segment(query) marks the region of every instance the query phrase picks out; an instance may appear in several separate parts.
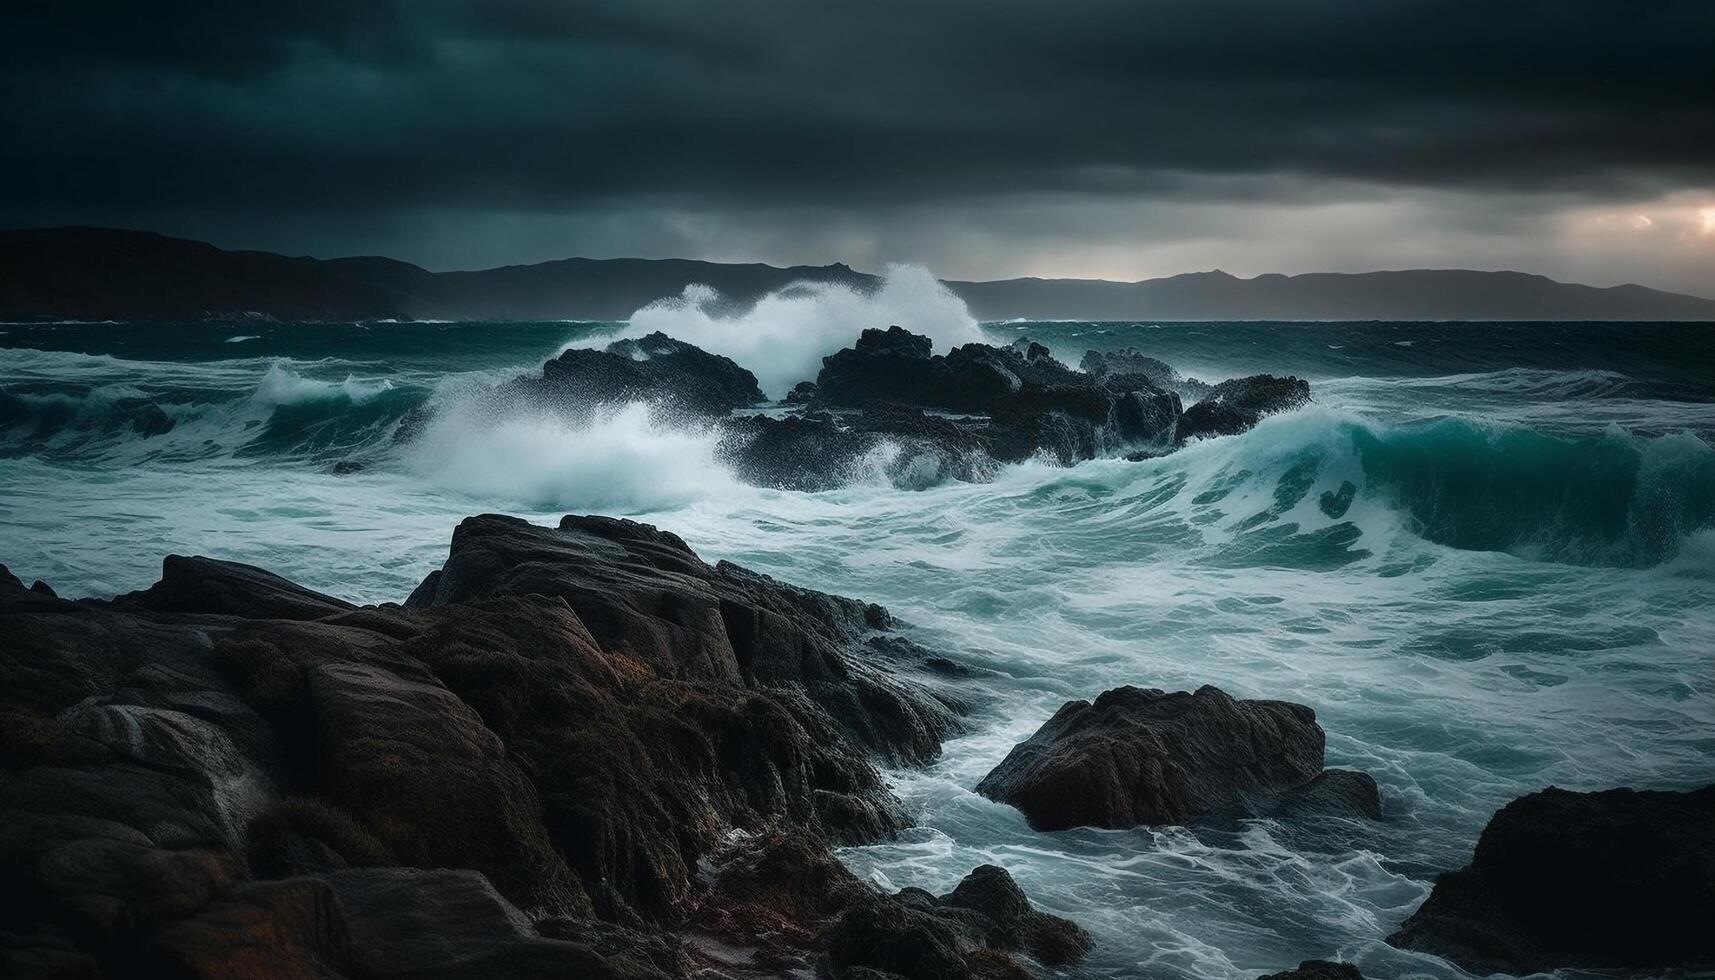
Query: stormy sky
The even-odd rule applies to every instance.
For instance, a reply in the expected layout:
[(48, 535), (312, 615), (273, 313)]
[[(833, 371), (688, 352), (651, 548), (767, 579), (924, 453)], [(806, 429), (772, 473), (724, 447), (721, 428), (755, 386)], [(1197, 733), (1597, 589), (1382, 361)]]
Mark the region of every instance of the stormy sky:
[(147, 228), (238, 246), (320, 255), (389, 254), (443, 270), (572, 256), (675, 256), (791, 263), (915, 261), (958, 279), (1037, 275), (1135, 278), (1220, 267), (1237, 274), (1420, 267), (1515, 268), (1604, 285), (1630, 281), (1715, 296), (1715, 4), (1705, 0), (739, 0), (303, 0), (269, 3), (181, 0), (144, 4), (16, 0), (0, 21), (0, 225), (83, 223)]

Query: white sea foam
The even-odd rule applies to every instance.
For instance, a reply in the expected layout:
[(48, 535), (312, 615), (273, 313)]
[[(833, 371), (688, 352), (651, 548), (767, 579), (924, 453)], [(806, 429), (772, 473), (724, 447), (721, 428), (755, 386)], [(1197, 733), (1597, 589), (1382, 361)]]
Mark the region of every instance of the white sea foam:
[[(509, 412), (469, 376), (435, 395), (435, 416), (414, 443), (376, 439), (374, 465), (337, 477), (322, 459), (232, 457), (96, 468), (23, 452), (0, 460), (0, 560), (71, 595), (108, 594), (149, 585), (165, 552), (198, 553), (260, 564), (310, 586), (361, 601), (399, 600), (446, 557), (447, 532), (462, 516), (497, 509), (551, 525), (564, 511), (632, 513), (680, 534), (707, 559), (731, 559), (792, 582), (885, 603), (911, 638), (982, 672), (957, 688), (976, 707), (968, 728), (932, 765), (888, 776), (919, 824), (895, 839), (842, 852), (863, 878), (944, 892), (979, 863), (1004, 865), (1039, 907), (1074, 918), (1097, 935), (1088, 977), (1246, 980), (1313, 956), (1351, 960), (1368, 975), (1466, 979), (1438, 958), (1393, 949), (1383, 940), (1424, 897), (1437, 871), (1462, 865), (1486, 819), (1507, 800), (1545, 785), (1687, 787), (1708, 782), (1707, 732), (1714, 726), (1715, 531), (1679, 520), (1714, 487), (1707, 435), (1636, 436), (1631, 418), (1653, 419), (1650, 430), (1711, 431), (1703, 405), (1566, 397), (1558, 378), (1499, 372), (1420, 381), (1387, 376), (1316, 384), (1319, 407), (1273, 418), (1245, 436), (1199, 442), (1161, 460), (1005, 467), (991, 484), (950, 483), (907, 494), (875, 480), (813, 495), (754, 490), (732, 483), (704, 431), (666, 429), (638, 406), (583, 420)], [(982, 775), (1062, 704), (1125, 683), (1181, 690), (1211, 682), (1239, 695), (1309, 703), (1328, 732), (1328, 763), (1375, 775), (1388, 817), (1330, 832), (1265, 820), (1227, 829), (1033, 832), (1016, 811), (970, 791)], [(240, 440), (276, 419), (385, 415), (386, 399), (279, 412), (251, 400), (271, 362), (256, 359), (195, 366), (16, 350), (0, 353), (0, 379), (57, 412), (86, 396), (38, 389), (45, 379), (100, 387), (103, 400), (191, 380), (216, 408), (148, 440), (120, 430), (137, 447)], [(1534, 549), (1580, 534), (1602, 545), (1686, 532), (1676, 555), (1653, 567), (1569, 564), (1441, 544), (1425, 531), (1460, 507), (1476, 507), (1474, 527), (1527, 525), (1532, 494), (1569, 511), (1621, 514), (1588, 530), (1548, 508)], [(1576, 419), (1573, 449), (1519, 432), (1526, 408)], [(324, 379), (323, 398), (356, 363), (281, 363), (281, 370)], [(1339, 518), (1321, 506), (1349, 480), (1357, 492)], [(1461, 412), (1484, 418), (1466, 433)]]
[(349, 374), (344, 380), (337, 382), (309, 378), (280, 363), (271, 365), (257, 386), (253, 399), (257, 404), (274, 406), (303, 404), (334, 399), (345, 399), (359, 403), (394, 389), (391, 379), (363, 379)]
[(766, 394), (778, 398), (799, 381), (815, 379), (822, 357), (850, 345), (864, 329), (895, 325), (932, 338), (938, 350), (985, 339), (963, 302), (921, 266), (890, 265), (873, 293), (834, 283), (800, 283), (765, 296), (749, 309), (731, 313), (719, 309), (723, 297), (706, 285), (690, 285), (679, 295), (658, 301), (636, 311), (618, 337), (639, 337), (656, 331), (730, 358), (754, 372)]
[(647, 405), (637, 403), (574, 420), (544, 411), (515, 411), (470, 395), (440, 409), (421, 437), (405, 451), (406, 466), (434, 485), (450, 488), (485, 501), (502, 501), (533, 509), (636, 514), (676, 507), (708, 496), (739, 492), (741, 488), (715, 456), (718, 437), (714, 432), (673, 428), (655, 419)]

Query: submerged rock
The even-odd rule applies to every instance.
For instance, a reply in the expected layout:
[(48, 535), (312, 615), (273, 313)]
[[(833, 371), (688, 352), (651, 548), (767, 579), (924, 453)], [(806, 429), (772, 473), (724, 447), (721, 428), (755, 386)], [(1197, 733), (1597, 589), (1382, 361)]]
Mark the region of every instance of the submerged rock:
[[(1314, 784), (1323, 773), (1324, 735), (1310, 707), (1281, 701), (1241, 701), (1207, 685), (1192, 693), (1122, 687), (1104, 693), (1093, 702), (1069, 701), (1029, 739), (1019, 744), (976, 787), (978, 793), (1019, 808), (1037, 830), (1056, 830), (1079, 826), (1122, 828), (1140, 825), (1183, 824), (1219, 813), (1242, 813), (1277, 804), (1282, 795)], [(1343, 778), (1325, 787), (1328, 795), (1346, 796)]]
[(1715, 908), (1715, 785), (1688, 792), (1655, 792), (1621, 789), (1585, 794), (1552, 788), (1517, 799), (1496, 813), (1482, 832), (1469, 866), (1442, 876), (1427, 899), (1388, 941), (1393, 945), (1442, 955), (1473, 972), (1547, 972), (1563, 968), (1665, 970), (1715, 967), (1715, 930), (1710, 929), (1710, 909)]

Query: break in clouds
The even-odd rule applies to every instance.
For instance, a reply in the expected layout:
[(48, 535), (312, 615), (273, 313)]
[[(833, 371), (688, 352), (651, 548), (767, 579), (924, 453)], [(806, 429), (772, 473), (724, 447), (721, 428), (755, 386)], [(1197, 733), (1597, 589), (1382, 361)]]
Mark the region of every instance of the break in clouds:
[(243, 246), (332, 254), (387, 252), (435, 267), (483, 266), (569, 255), (673, 255), (795, 263), (921, 261), (957, 279), (1032, 274), (1131, 278), (1218, 266), (1240, 273), (1419, 266), (1513, 267), (1604, 284), (1627, 280), (1704, 293), (1715, 261), (1714, 7), (1706, 3), (1239, 0), (1208, 2), (682, 2), (318, 3), (29, 6), (6, 14), (0, 216), (5, 224), (123, 223)]

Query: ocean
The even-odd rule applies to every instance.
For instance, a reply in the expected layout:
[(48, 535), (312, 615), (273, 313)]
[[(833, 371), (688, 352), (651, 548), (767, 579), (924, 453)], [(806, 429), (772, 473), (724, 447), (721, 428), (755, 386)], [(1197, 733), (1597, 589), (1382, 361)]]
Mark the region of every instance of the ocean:
[[(919, 823), (898, 840), (843, 852), (853, 869), (882, 885), (944, 891), (979, 862), (1003, 864), (1041, 907), (1084, 923), (1099, 943), (1082, 976), (1245, 979), (1313, 957), (1348, 959), (1373, 977), (1462, 977), (1445, 960), (1390, 948), (1382, 940), (1422, 901), (1437, 873), (1463, 864), (1489, 815), (1513, 797), (1546, 786), (1692, 788), (1715, 773), (1715, 328), (1701, 323), (969, 323), (940, 308), (938, 339), (1037, 340), (1074, 365), (1085, 351), (1134, 347), (1206, 382), (1263, 371), (1309, 378), (1314, 405), (1155, 460), (1007, 466), (993, 482), (898, 490), (880, 476), (814, 495), (744, 486), (721, 465), (712, 433), (671, 427), (634, 405), (578, 427), (554, 416), (503, 414), (484, 396), (496, 381), (531, 372), (563, 348), (649, 327), (732, 351), (774, 395), (865, 326), (916, 325), (909, 290), (881, 309), (799, 297), (731, 321), (691, 320), (685, 308), (642, 311), (629, 323), (311, 323), (0, 324), (0, 562), (69, 596), (108, 596), (150, 585), (167, 553), (196, 553), (262, 565), (307, 586), (358, 602), (399, 601), (444, 558), (452, 526), (465, 515), (498, 510), (547, 523), (568, 512), (631, 515), (679, 533), (708, 560), (729, 559), (794, 583), (884, 603), (914, 638), (979, 668), (972, 727), (929, 769), (889, 774)], [(1379, 823), (1250, 821), (1192, 829), (1033, 833), (1016, 811), (973, 794), (975, 782), (1060, 705), (1122, 684), (1190, 690), (1202, 685), (1312, 705), (1328, 734), (1329, 765), (1364, 769), (1379, 780), (1387, 816)], [(437, 409), (419, 439), (396, 441), (401, 422), (424, 403)]]

